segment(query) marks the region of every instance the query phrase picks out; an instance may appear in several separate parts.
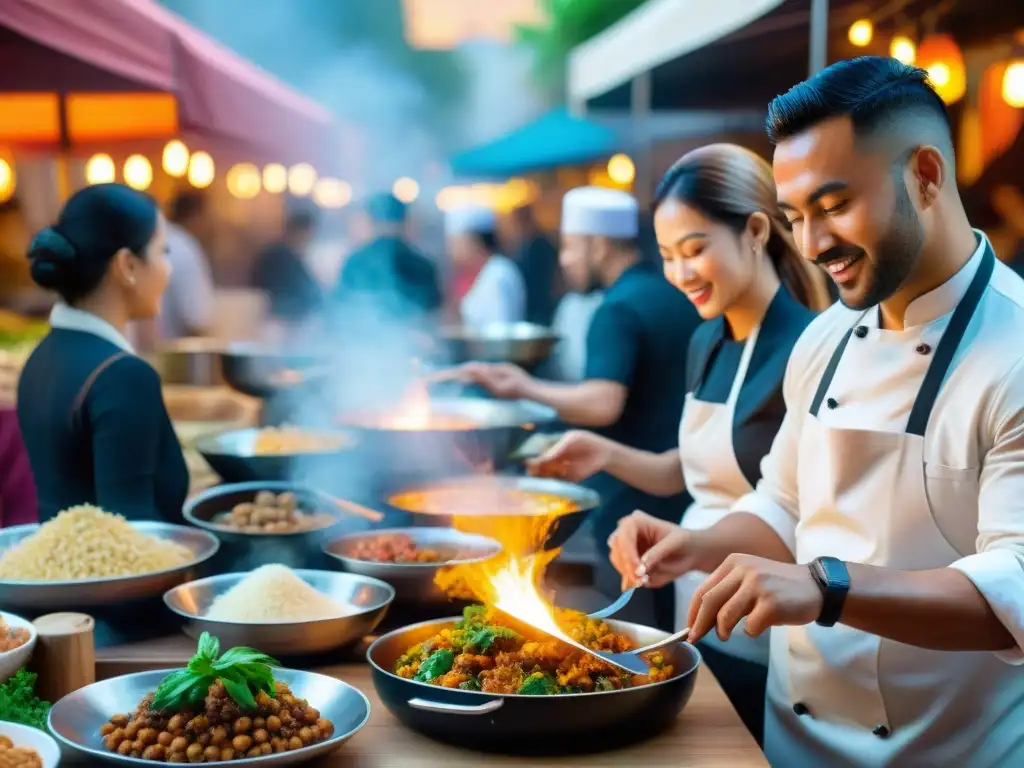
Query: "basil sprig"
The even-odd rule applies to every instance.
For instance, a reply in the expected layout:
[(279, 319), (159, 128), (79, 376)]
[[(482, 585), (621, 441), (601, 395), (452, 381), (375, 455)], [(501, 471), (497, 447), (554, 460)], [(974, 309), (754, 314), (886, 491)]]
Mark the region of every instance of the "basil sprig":
[(220, 656), (220, 644), (218, 639), (204, 631), (199, 639), (197, 652), (184, 669), (178, 670), (165, 677), (157, 687), (152, 707), (157, 710), (181, 710), (187, 708), (197, 708), (202, 705), (208, 692), (209, 687), (219, 679), (223, 684), (229, 696), (244, 710), (255, 710), (256, 704), (255, 697), (261, 690), (273, 697), (275, 689), (272, 667), (280, 667), (279, 661), (248, 647), (233, 647)]

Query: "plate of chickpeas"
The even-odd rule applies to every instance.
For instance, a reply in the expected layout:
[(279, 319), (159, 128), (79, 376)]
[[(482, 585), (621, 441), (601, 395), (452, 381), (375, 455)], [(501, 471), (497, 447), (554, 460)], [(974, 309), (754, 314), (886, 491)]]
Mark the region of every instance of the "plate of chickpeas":
[(170, 763), (245, 765), (258, 758), (260, 765), (295, 765), (333, 751), (361, 729), (369, 719), (370, 701), (355, 687), (334, 678), (313, 672), (274, 668), (274, 695), (261, 691), (255, 698), (256, 708), (245, 711), (228, 695), (221, 681), (210, 685), (202, 707), (181, 711), (153, 710), (153, 691), (172, 670), (137, 673), (94, 683), (70, 694), (54, 704), (49, 717), (50, 728), (56, 738), (73, 749), (107, 763), (133, 764)]
[(263, 490), (256, 493), (252, 501), (235, 504), (230, 510), (216, 515), (211, 522), (215, 525), (243, 533), (286, 534), (313, 531), (328, 527), (337, 523), (337, 515), (303, 510), (296, 494), (290, 491), (277, 493), (267, 490)]

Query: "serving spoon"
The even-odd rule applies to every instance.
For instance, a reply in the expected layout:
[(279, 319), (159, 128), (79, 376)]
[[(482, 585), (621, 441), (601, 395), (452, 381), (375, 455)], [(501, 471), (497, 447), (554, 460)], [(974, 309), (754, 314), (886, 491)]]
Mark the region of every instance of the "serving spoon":
[(588, 614), (589, 618), (594, 619), (605, 619), (617, 613), (624, 608), (634, 594), (635, 588), (630, 588), (622, 593), (615, 601), (605, 608)]

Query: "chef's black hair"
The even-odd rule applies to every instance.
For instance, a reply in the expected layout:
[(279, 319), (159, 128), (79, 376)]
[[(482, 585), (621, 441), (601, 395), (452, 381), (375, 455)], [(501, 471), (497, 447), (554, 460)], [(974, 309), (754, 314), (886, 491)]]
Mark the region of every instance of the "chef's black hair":
[(493, 254), (500, 252), (501, 246), (496, 232), (492, 230), (480, 231), (467, 232), (466, 234), (476, 239), (478, 243), (490, 253)]
[(306, 234), (312, 232), (316, 228), (318, 219), (315, 213), (309, 209), (303, 208), (289, 213), (286, 219), (284, 227), (284, 231), (286, 235)]
[[(929, 82), (927, 70), (886, 57), (867, 56), (837, 62), (773, 99), (769, 104), (766, 127), (769, 138), (776, 144), (801, 133), (829, 119), (846, 116), (851, 119), (857, 139), (901, 136), (904, 145), (910, 142), (935, 144), (952, 163), (953, 159), (952, 129), (946, 107)], [(893, 148), (897, 155), (903, 151), (903, 146)]]
[(183, 223), (203, 212), (207, 204), (206, 194), (200, 191), (190, 191), (177, 194), (172, 200), (168, 209), (168, 218), (175, 223)]
[(761, 213), (768, 217), (770, 230), (764, 250), (782, 282), (796, 299), (811, 309), (822, 310), (831, 304), (822, 271), (802, 258), (793, 240), (789, 224), (778, 208), (776, 191), (770, 164), (753, 152), (735, 144), (719, 143), (704, 146), (687, 153), (670, 168), (657, 187), (653, 202), (654, 213), (668, 200), (674, 200), (699, 212), (705, 217), (726, 227), (738, 236), (744, 232), (754, 214)]
[(73, 305), (93, 292), (102, 281), (114, 256), (122, 249), (126, 249), (139, 258), (143, 258), (157, 227), (159, 211), (155, 201), (147, 195), (116, 182), (85, 187), (74, 194), (67, 200), (55, 224), (42, 230), (34, 239), (28, 251), (32, 279), (43, 288), (56, 291), (66, 303)]

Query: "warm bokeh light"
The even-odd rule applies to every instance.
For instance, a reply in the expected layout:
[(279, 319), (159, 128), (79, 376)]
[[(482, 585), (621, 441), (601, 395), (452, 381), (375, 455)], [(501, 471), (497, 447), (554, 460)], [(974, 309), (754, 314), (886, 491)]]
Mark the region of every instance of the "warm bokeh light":
[(149, 188), (153, 179), (153, 169), (148, 159), (144, 155), (136, 154), (127, 158), (123, 167), (123, 176), (125, 184), (137, 190), (143, 191)]
[(872, 22), (867, 19), (861, 19), (854, 22), (850, 27), (848, 31), (848, 38), (850, 43), (858, 47), (864, 47), (870, 44), (873, 39), (874, 29)]
[(617, 154), (608, 160), (607, 169), (608, 177), (617, 184), (626, 185), (631, 184), (635, 178), (635, 166), (631, 158), (624, 154)]
[(306, 163), (300, 163), (291, 167), (288, 173), (288, 189), (292, 195), (299, 197), (304, 197), (310, 195), (313, 191), (317, 183), (317, 172), (312, 166)]
[(281, 194), (288, 188), (288, 172), (284, 165), (277, 163), (270, 163), (264, 167), (262, 177), (262, 185), (265, 190), (272, 194)]
[(311, 191), (314, 203), (323, 208), (334, 209), (344, 207), (352, 200), (352, 191), (350, 185), (345, 181), (333, 178), (325, 177), (315, 181)]
[(392, 190), (393, 195), (400, 201), (406, 204), (411, 204), (418, 198), (420, 189), (418, 184), (414, 179), (407, 177), (402, 177), (395, 181)]
[(254, 199), (261, 191), (261, 175), (259, 169), (252, 163), (241, 163), (231, 167), (226, 176), (226, 183), (229, 193), (238, 199)]
[(889, 48), (889, 56), (907, 65), (913, 65), (916, 59), (916, 46), (911, 38), (904, 36), (896, 36), (891, 40)]
[(1024, 60), (1018, 60), (1010, 63), (1003, 75), (1002, 84), (1002, 95), (1007, 104), (1015, 108), (1024, 108)]
[(92, 156), (87, 162), (85, 168), (85, 177), (88, 184), (112, 183), (116, 177), (116, 170), (114, 162), (110, 155), (100, 153)]
[(204, 188), (210, 186), (214, 180), (215, 174), (215, 165), (212, 157), (206, 152), (201, 151), (192, 154), (189, 162), (188, 173), (188, 182), (197, 188)]
[(0, 158), (0, 203), (9, 201), (14, 194), (16, 186), (16, 178), (14, 170), (12, 166), (6, 159)]
[(967, 86), (965, 62), (960, 48), (951, 36), (940, 34), (929, 36), (922, 41), (917, 50), (916, 65), (925, 69), (934, 88), (946, 104), (953, 104), (965, 96)]
[(167, 143), (163, 149), (162, 158), (162, 167), (165, 173), (171, 177), (178, 178), (185, 176), (188, 170), (189, 164), (189, 151), (186, 145), (181, 141), (176, 139)]

